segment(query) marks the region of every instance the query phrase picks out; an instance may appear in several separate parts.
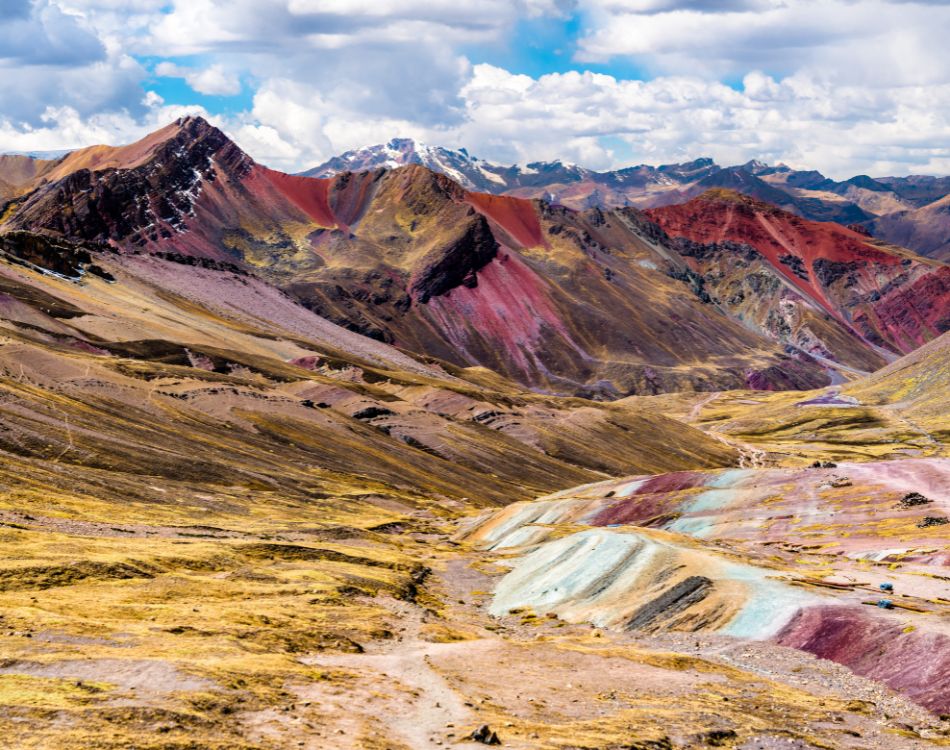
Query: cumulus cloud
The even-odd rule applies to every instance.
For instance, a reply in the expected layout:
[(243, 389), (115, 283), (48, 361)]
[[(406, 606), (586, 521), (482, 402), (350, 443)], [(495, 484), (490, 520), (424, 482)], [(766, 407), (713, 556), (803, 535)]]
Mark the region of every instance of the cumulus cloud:
[(40, 115), (37, 125), (15, 124), (6, 119), (0, 118), (0, 152), (54, 151), (77, 148), (97, 144), (116, 144), (138, 139), (180, 117), (190, 114), (199, 114), (223, 127), (227, 126), (224, 121), (199, 107), (190, 106), (166, 105), (160, 97), (152, 93), (143, 98), (142, 104), (144, 115), (135, 117), (126, 112), (108, 112), (84, 116), (70, 106), (49, 107)]
[(183, 78), (193, 90), (199, 93), (210, 95), (221, 95), (225, 96), (238, 94), (241, 90), (241, 84), (238, 76), (228, 71), (221, 65), (214, 65), (204, 68), (197, 68), (183, 67), (171, 62), (162, 62), (155, 67), (155, 74), (160, 77)]
[[(403, 136), (470, 150), (482, 157), (506, 162), (561, 158), (597, 168), (688, 159), (708, 154), (727, 164), (757, 158), (819, 169), (839, 178), (856, 173), (950, 172), (950, 52), (941, 35), (950, 25), (950, 6), (936, 0), (488, 0), (475, 4), (443, 0), (0, 0), (0, 148), (53, 148), (78, 144), (80, 138), (129, 141), (174, 111), (146, 90), (151, 75), (179, 77), (199, 94), (229, 96), (250, 88), (254, 103), (245, 111), (217, 119), (256, 159), (284, 169), (302, 169), (346, 149)], [(528, 77), (484, 61), (514, 40), (514, 32), (540, 20), (563, 24), (576, 70)], [(609, 70), (617, 63), (619, 70), (646, 70), (643, 81), (584, 70)], [(16, 30), (29, 29), (31, 44)]]
[(143, 92), (139, 84), (144, 71), (133, 58), (117, 49), (110, 50), (93, 25), (80, 15), (66, 10), (51, 0), (6, 0), (0, 18), (0, 119), (21, 124), (22, 128), (36, 127), (49, 107), (68, 107), (85, 116), (124, 109), (142, 116), (144, 111), (140, 104)]
[(7, 65), (14, 63), (19, 65), (74, 66), (101, 60), (105, 57), (105, 49), (96, 34), (82, 24), (81, 19), (65, 13), (57, 5), (42, 1), (31, 3), (24, 0), (6, 0), (0, 14), (0, 62)]
[[(876, 174), (924, 171), (950, 174), (950, 85), (888, 88), (870, 92), (859, 86), (838, 86), (802, 73), (777, 80), (760, 72), (747, 74), (739, 91), (718, 82), (691, 77), (661, 77), (648, 82), (618, 80), (610, 76), (575, 72), (548, 75), (535, 79), (482, 64), (464, 90), (470, 117), (460, 137), (490, 153), (500, 143), (516, 144), (520, 159), (565, 157), (597, 167), (615, 166), (619, 163), (673, 161), (708, 154), (727, 164), (758, 158), (804, 168), (818, 168), (842, 178), (866, 170)], [(620, 141), (624, 148), (603, 146)]]
[[(492, 41), (523, 12), (534, 14), (559, 12), (560, 4), (554, 0), (484, 0), (476, 4), (460, 3), (455, 0), (279, 0), (173, 0), (170, 10), (156, 15), (144, 44), (157, 53), (168, 55), (184, 55), (220, 51), (222, 46), (247, 53), (267, 51), (300, 52), (300, 47), (327, 47), (326, 39), (337, 40), (333, 46), (396, 43), (411, 44), (415, 47)], [(289, 40), (296, 41), (297, 49), (287, 50), (285, 44)]]
[(576, 55), (578, 62), (588, 63), (622, 59), (633, 60), (658, 74), (740, 75), (757, 68), (785, 76), (803, 69), (842, 82), (860, 82), (866, 85), (910, 85), (945, 79), (950, 61), (950, 50), (942, 40), (950, 23), (950, 7), (947, 3), (903, 2), (884, 0), (729, 0), (722, 3), (693, 0), (582, 0), (592, 23), (579, 43)]

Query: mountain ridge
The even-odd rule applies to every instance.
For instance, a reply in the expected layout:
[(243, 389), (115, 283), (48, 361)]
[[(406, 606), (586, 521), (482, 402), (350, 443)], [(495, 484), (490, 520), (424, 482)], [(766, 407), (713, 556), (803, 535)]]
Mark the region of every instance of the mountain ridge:
[(472, 157), (465, 148), (456, 150), (419, 143), (403, 137), (389, 142), (348, 151), (300, 174), (325, 178), (344, 171), (360, 171), (418, 163), (451, 176), (467, 189), (532, 198), (541, 198), (576, 208), (633, 206), (649, 208), (684, 202), (713, 187), (733, 188), (780, 206), (809, 219), (863, 225), (880, 238), (895, 244), (903, 244), (922, 254), (941, 258), (950, 239), (950, 231), (929, 212), (912, 213), (950, 194), (950, 178), (915, 175), (900, 178), (859, 175), (838, 182), (814, 170), (794, 170), (783, 164), (773, 166), (754, 159), (742, 165), (720, 166), (707, 156), (680, 164), (631, 166), (602, 172), (556, 161), (507, 166)]

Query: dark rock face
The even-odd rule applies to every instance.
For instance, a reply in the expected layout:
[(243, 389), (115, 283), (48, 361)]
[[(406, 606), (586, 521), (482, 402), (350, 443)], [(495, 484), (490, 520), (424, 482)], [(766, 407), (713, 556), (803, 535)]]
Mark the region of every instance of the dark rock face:
[(696, 737), (696, 741), (702, 745), (713, 747), (725, 747), (732, 746), (738, 735), (734, 730), (728, 729), (723, 730), (712, 730), (700, 733)]
[(423, 262), (423, 266), (412, 283), (411, 290), (420, 303), (426, 304), (432, 296), (440, 296), (461, 285), (471, 288), (477, 287), (477, 272), (495, 258), (500, 246), (493, 234), (485, 217), (477, 214), (466, 227), (460, 237), (445, 248), (430, 252)]
[(634, 208), (627, 207), (617, 210), (618, 215), (632, 228), (645, 238), (655, 243), (666, 244), (670, 243), (671, 239), (658, 223), (649, 218), (644, 212)]
[(487, 745), (501, 745), (501, 743), (496, 732), (487, 725), (482, 725), (471, 733), (468, 737), (472, 741)]
[(173, 252), (156, 251), (153, 254), (158, 257), (171, 262), (193, 267), (197, 267), (231, 273), (240, 276), (247, 276), (249, 275), (247, 270), (233, 263), (195, 256), (191, 256)]
[(849, 262), (833, 261), (822, 258), (817, 258), (812, 265), (818, 279), (823, 286), (829, 286), (842, 278), (847, 277), (847, 282), (849, 285), (855, 282), (854, 272), (857, 266), (855, 262)]
[(902, 507), (913, 507), (928, 504), (933, 502), (932, 500), (917, 492), (911, 492), (904, 495), (900, 503)]
[(14, 231), (0, 236), (0, 251), (13, 262), (33, 267), (40, 270), (54, 273), (70, 278), (79, 279), (86, 270), (111, 281), (111, 275), (92, 263), (92, 252), (105, 250), (108, 246), (79, 244), (47, 236), (25, 231)]
[(872, 235), (869, 229), (865, 225), (852, 223), (846, 226), (850, 230), (868, 237), (871, 237)]
[(626, 625), (626, 629), (633, 630), (646, 627), (657, 621), (684, 610), (703, 599), (709, 594), (713, 584), (712, 580), (703, 576), (690, 576), (672, 587), (636, 611)]
[(205, 180), (213, 183), (219, 169), (238, 178), (249, 170), (252, 163), (222, 132), (200, 119), (184, 120), (177, 134), (159, 146), (149, 160), (141, 166), (129, 169), (79, 170), (52, 184), (39, 187), (21, 203), (12, 224), (91, 241), (127, 241), (136, 246), (172, 236), (173, 232), (182, 231), (187, 217), (191, 215)]
[(667, 272), (670, 277), (687, 283), (690, 287), (693, 293), (705, 304), (711, 304), (713, 301), (705, 287), (705, 280), (703, 276), (689, 268), (681, 269), (672, 268)]
[(803, 260), (797, 256), (789, 254), (786, 254), (779, 257), (779, 262), (789, 267), (794, 274), (800, 278), (807, 281), (809, 277), (806, 269)]
[(352, 415), (354, 419), (362, 421), (368, 421), (383, 416), (390, 416), (395, 415), (393, 411), (386, 408), (371, 406), (356, 412)]
[(715, 243), (704, 243), (696, 242), (684, 237), (678, 237), (669, 240), (672, 247), (681, 255), (698, 259), (709, 259), (722, 257), (749, 262), (760, 257), (758, 252), (752, 245), (727, 240)]

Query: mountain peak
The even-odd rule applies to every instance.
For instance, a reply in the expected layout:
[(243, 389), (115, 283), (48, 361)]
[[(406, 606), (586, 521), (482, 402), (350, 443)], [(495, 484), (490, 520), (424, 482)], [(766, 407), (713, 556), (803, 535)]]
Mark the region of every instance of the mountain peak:
[[(405, 137), (397, 137), (391, 139), (385, 146), (391, 149), (398, 150), (414, 151), (427, 150), (428, 146), (424, 143), (413, 138)], [(377, 145), (367, 145), (346, 153), (357, 153), (371, 151), (380, 147)]]
[(218, 141), (230, 143), (234, 148), (238, 148), (226, 133), (200, 115), (189, 115), (178, 119), (166, 128), (145, 137), (144, 141), (153, 140), (155, 136), (167, 130), (171, 131), (166, 141), (183, 136), (194, 140), (199, 140), (211, 137)]
[(689, 203), (694, 203), (738, 204), (757, 211), (774, 212), (782, 210), (771, 203), (734, 189), (725, 187), (712, 187), (694, 198)]
[(202, 127), (213, 127), (202, 115), (186, 115), (178, 118), (174, 123), (180, 127), (185, 127), (190, 125), (194, 125)]
[(721, 187), (717, 187), (708, 189), (695, 198), (696, 201), (715, 202), (750, 203), (756, 201), (745, 194), (732, 189)]
[(687, 181), (704, 177), (709, 175), (719, 170), (719, 167), (711, 157), (701, 157), (694, 160), (683, 163), (661, 165), (655, 168), (646, 166), (645, 168), (649, 170), (666, 176), (675, 178), (678, 181)]
[(495, 192), (501, 187), (507, 187), (505, 179), (499, 174), (505, 169), (471, 156), (466, 149), (455, 150), (440, 146), (433, 146), (411, 138), (401, 137), (392, 139), (386, 143), (363, 147), (345, 152), (301, 174), (308, 177), (327, 178), (343, 172), (362, 172), (380, 169), (392, 169), (413, 164), (421, 165), (446, 175), (467, 189)]

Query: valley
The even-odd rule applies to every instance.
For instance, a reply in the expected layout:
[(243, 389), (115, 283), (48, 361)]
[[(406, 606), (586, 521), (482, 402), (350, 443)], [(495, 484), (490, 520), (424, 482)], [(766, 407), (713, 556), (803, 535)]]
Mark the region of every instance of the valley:
[[(492, 744), (527, 750), (925, 748), (950, 746), (950, 403), (950, 273), (945, 262), (722, 185), (708, 185), (674, 205), (583, 205), (486, 190), (420, 163), (379, 164), (309, 178), (266, 169), (201, 117), (185, 117), (132, 145), (90, 147), (53, 159), (0, 160), (0, 530), (0, 731), (19, 749), (162, 750), (323, 748), (393, 750)], [(699, 163), (674, 171), (690, 184), (723, 172)]]

